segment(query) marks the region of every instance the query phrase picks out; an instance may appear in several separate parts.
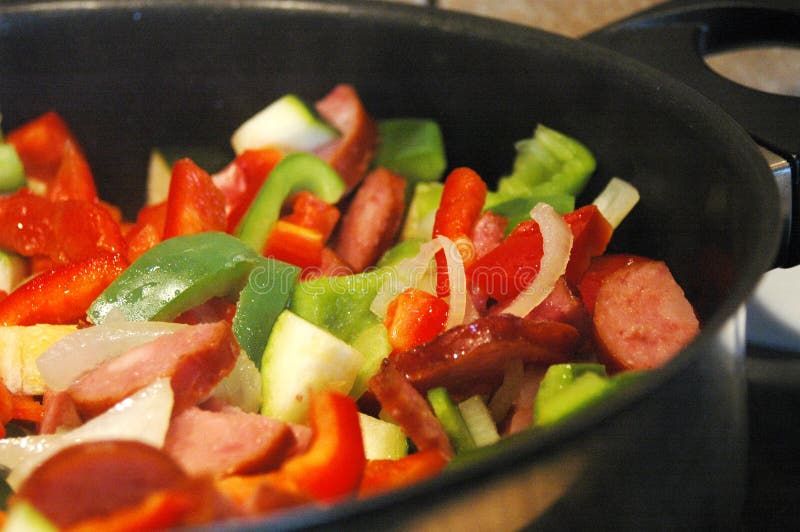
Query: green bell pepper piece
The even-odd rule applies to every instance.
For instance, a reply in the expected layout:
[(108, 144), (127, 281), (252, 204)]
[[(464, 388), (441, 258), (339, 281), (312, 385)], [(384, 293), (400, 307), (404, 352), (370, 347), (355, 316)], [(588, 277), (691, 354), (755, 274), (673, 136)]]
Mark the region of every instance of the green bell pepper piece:
[(302, 270), (296, 266), (271, 258), (259, 257), (249, 274), (247, 283), (240, 293), (232, 323), (232, 329), (241, 347), (260, 370), (262, 357), (269, 335), (278, 316), (288, 305), (292, 293)]
[(459, 408), (452, 400), (444, 387), (438, 387), (429, 390), (427, 393), (428, 400), (437, 418), (439, 419), (453, 446), (458, 453), (475, 450), (477, 446), (463, 417)]
[(436, 212), (440, 204), (444, 185), (440, 182), (419, 182), (414, 188), (412, 198), (409, 205), (401, 234), (401, 240), (421, 239), (426, 241), (431, 239)]
[(369, 308), (383, 280), (384, 272), (380, 270), (374, 270), (353, 275), (330, 277), (322, 277), (297, 283), (291, 299), (290, 310), (304, 319), (328, 331), (342, 340), (351, 344), (363, 331), (381, 321)]
[(287, 155), (276, 165), (264, 183), (234, 233), (243, 242), (259, 253), (264, 249), (271, 229), (279, 217), (282, 204), (291, 195), (304, 190), (308, 190), (326, 202), (332, 204), (337, 202), (343, 194), (346, 187), (340, 176), (325, 162), (311, 154), (298, 152)]
[(437, 123), (433, 120), (418, 118), (400, 118), (380, 121), (378, 125), (381, 142), (375, 158), (375, 164), (386, 168), (403, 176), (410, 184), (422, 181), (439, 181), (445, 171), (447, 164), (442, 133)]
[(94, 324), (101, 324), (112, 310), (117, 309), (128, 319), (134, 321), (160, 320), (169, 321), (186, 311), (214, 297), (223, 297), (237, 294), (243, 287), (251, 270), (258, 262), (259, 256), (249, 247), (236, 238), (224, 233), (208, 232), (167, 239), (147, 251), (128, 267), (89, 307), (88, 316)]
[[(571, 212), (575, 209), (575, 197), (567, 194), (554, 194), (556, 195), (534, 196), (522, 196), (507, 200), (501, 202), (485, 208), (508, 219), (508, 224), (506, 230), (506, 234), (510, 233), (521, 221), (531, 220), (530, 213), (537, 203), (542, 202), (549, 204), (560, 214), (565, 214)], [(487, 196), (487, 204), (489, 204), (489, 199)]]
[(490, 201), (495, 204), (521, 197), (556, 197), (562, 195), (577, 196), (585, 186), (596, 167), (596, 161), (593, 155), (585, 146), (575, 139), (540, 124), (535, 129), (533, 137), (516, 143), (517, 154), (514, 161), (511, 175), (501, 178), (498, 182), (498, 188), (493, 198), (490, 194)]
[(356, 400), (368, 389), (368, 380), (379, 371), (383, 359), (389, 356), (392, 350), (386, 327), (381, 323), (376, 323), (366, 328), (356, 336), (351, 345), (363, 355), (364, 359), (349, 395)]
[(23, 166), (14, 146), (10, 144), (4, 144), (0, 139), (0, 193), (8, 193), (13, 192), (22, 187), (26, 184), (26, 178)]
[(426, 241), (422, 239), (413, 239), (400, 242), (385, 252), (375, 265), (378, 269), (391, 267), (395, 266), (404, 260), (415, 257), (419, 252), (420, 247)]

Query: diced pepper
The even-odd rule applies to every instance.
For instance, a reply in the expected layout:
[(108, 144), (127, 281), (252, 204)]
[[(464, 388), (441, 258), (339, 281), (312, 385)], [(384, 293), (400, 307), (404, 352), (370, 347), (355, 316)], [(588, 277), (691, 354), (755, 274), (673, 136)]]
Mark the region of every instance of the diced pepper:
[(209, 231), (226, 231), (225, 199), (222, 193), (214, 184), (209, 174), (199, 167), (189, 159), (184, 158), (176, 162), (173, 167), (167, 203), (164, 230), (164, 239), (172, 237)]
[(313, 437), (310, 448), (304, 454), (291, 458), (283, 464), (279, 471), (282, 476), (289, 478), (305, 492), (319, 501), (332, 502), (354, 494), (360, 485), (366, 462), (357, 407), (352, 398), (333, 392), (319, 392), (312, 395), (309, 411), (309, 418), (313, 433)]
[(126, 245), (119, 226), (108, 210), (100, 203), (77, 200), (51, 201), (23, 190), (14, 194), (0, 198), (0, 248), (11, 250), (24, 256), (45, 255), (57, 262), (64, 263), (83, 259), (103, 253), (117, 253), (125, 251)]
[(259, 367), (267, 340), (278, 315), (288, 306), (290, 298), (300, 274), (300, 268), (272, 258), (259, 258), (249, 274), (247, 283), (240, 293), (232, 325), (234, 333), (240, 345), (245, 351), (250, 359)]
[(119, 276), (128, 264), (121, 254), (95, 256), (95, 257), (61, 266), (38, 275), (16, 289), (7, 297), (0, 302), (0, 325), (32, 325), (38, 323), (60, 324), (74, 323), (83, 318), (93, 300)]
[(340, 217), (340, 212), (335, 206), (328, 203), (319, 198), (312, 193), (304, 190), (295, 195), (292, 201), (292, 212), (288, 215), (283, 217), (282, 220), (293, 223), (302, 227), (314, 230), (320, 233), (324, 242), (328, 241)]
[(321, 266), (322, 250), (324, 246), (323, 235), (316, 230), (308, 228), (283, 220), (278, 220), (273, 226), (263, 252), (264, 256), (271, 257), (297, 266), (301, 268), (317, 267)]
[(424, 291), (414, 288), (408, 288), (392, 300), (388, 306), (384, 323), (388, 331), (389, 339), (394, 352), (401, 352), (431, 340), (444, 331), (448, 312), (448, 303), (443, 299)]
[(427, 391), (427, 397), (435, 414), (440, 421), (452, 444), (456, 452), (462, 452), (474, 450), (476, 448), (476, 444), (466, 424), (459, 408), (452, 400), (444, 387), (437, 387)]
[(88, 316), (94, 324), (102, 323), (112, 309), (118, 309), (130, 320), (169, 320), (190, 309), (214, 297), (230, 296), (242, 289), (252, 268), (256, 265), (258, 257), (250, 248), (234, 237), (221, 232), (206, 232), (192, 235), (186, 235), (165, 240), (143, 254), (96, 299), (89, 309)]
[(302, 318), (328, 331), (348, 343), (352, 342), (365, 330), (381, 321), (369, 308), (381, 285), (383, 272), (377, 270), (358, 274), (333, 277), (322, 277), (301, 282), (297, 284), (291, 299), (290, 309)]
[(279, 217), (282, 204), (288, 197), (302, 190), (309, 190), (324, 201), (333, 204), (339, 200), (345, 189), (344, 182), (331, 167), (315, 156), (304, 153), (294, 153), (284, 157), (275, 167), (246, 212), (235, 233), (241, 240), (259, 253), (263, 251), (272, 228)]
[(71, 140), (67, 140), (64, 146), (62, 159), (53, 181), (49, 184), (47, 194), (50, 200), (80, 200), (90, 202), (97, 201), (98, 197), (93, 175), (89, 165), (78, 147)]
[(587, 205), (563, 216), (564, 220), (570, 227), (573, 237), (573, 244), (565, 276), (572, 283), (578, 283), (589, 266), (591, 259), (604, 253), (613, 233), (613, 228), (603, 216), (595, 205)]
[(421, 181), (439, 181), (447, 165), (443, 140), (441, 130), (434, 120), (414, 118), (381, 120), (378, 124), (380, 143), (375, 159), (375, 165), (384, 167), (406, 178), (409, 183), (415, 183)]
[(17, 153), (21, 159), (27, 175), (43, 181), (51, 181), (54, 177), (59, 168), (66, 143), (72, 141), (76, 147), (78, 143), (64, 120), (56, 112), (50, 111), (28, 122), (8, 133), (5, 141), (15, 146)]
[(442, 453), (435, 449), (424, 450), (395, 460), (388, 459), (372, 460), (367, 461), (362, 480), (359, 489), (359, 497), (367, 497), (408, 486), (439, 474), (447, 466), (448, 460)]
[(283, 152), (274, 148), (264, 148), (260, 149), (246, 150), (235, 158), (233, 162), (224, 169), (212, 176), (213, 183), (222, 191), (225, 198), (225, 208), (227, 216), (227, 232), (233, 232), (249, 207), (253, 199), (275, 166), (283, 156)]
[[(467, 268), (475, 259), (474, 248), (470, 237), (472, 230), (482, 211), (487, 191), (486, 185), (479, 175), (469, 168), (462, 167), (454, 170), (449, 174), (445, 182), (440, 205), (436, 212), (432, 236), (445, 236), (455, 243)], [(440, 251), (436, 256), (438, 274), (437, 279), (437, 291), (439, 295), (446, 296), (449, 292), (449, 285), (447, 271), (447, 264), (444, 253)]]

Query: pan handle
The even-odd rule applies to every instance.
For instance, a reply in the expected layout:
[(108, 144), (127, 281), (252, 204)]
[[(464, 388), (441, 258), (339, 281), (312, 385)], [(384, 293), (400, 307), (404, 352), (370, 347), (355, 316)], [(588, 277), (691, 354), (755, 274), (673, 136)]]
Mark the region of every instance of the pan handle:
[(585, 36), (585, 40), (607, 47), (651, 65), (690, 85), (720, 106), (744, 127), (765, 152), (777, 181), (781, 197), (784, 225), (782, 244), (775, 266), (787, 267), (800, 264), (800, 97), (770, 94), (742, 86), (717, 74), (704, 61), (704, 55), (739, 48), (772, 44), (779, 44), (800, 47), (800, 3), (796, 0), (673, 0), (639, 13)]

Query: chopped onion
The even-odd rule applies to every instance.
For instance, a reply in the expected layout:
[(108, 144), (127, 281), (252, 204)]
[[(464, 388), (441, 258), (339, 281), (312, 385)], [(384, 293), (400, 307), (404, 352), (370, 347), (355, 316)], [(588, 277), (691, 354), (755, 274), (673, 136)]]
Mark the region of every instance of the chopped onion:
[(49, 457), (65, 447), (87, 441), (118, 440), (135, 440), (161, 449), (163, 445), (172, 412), (174, 397), (169, 379), (165, 378), (158, 380), (118, 403), (107, 411), (73, 430), (54, 434), (0, 439), (0, 464), (12, 470), (7, 479), (8, 484), (16, 490), (32, 471)]
[(618, 227), (621, 222), (630, 212), (639, 200), (640, 196), (637, 189), (628, 182), (614, 176), (601, 193), (596, 198), (593, 203), (613, 228)]
[(531, 217), (539, 226), (543, 240), (543, 251), (539, 271), (531, 283), (505, 308), (504, 312), (521, 317), (525, 316), (549, 295), (558, 279), (565, 273), (569, 259), (573, 238), (570, 228), (559, 214), (549, 205), (545, 203), (538, 203), (531, 212)]
[(172, 333), (188, 325), (164, 322), (129, 321), (116, 315), (99, 325), (77, 330), (52, 344), (37, 360), (36, 364), (46, 385), (56, 391), (65, 390), (80, 376), (106, 360), (121, 355), (133, 348), (153, 340), (160, 336)]
[(262, 399), (262, 377), (254, 362), (242, 350), (233, 369), (217, 386), (211, 396), (222, 400), (228, 404), (239, 407), (242, 411), (255, 413), (260, 410)]
[(525, 370), (523, 361), (520, 359), (514, 359), (507, 364), (504, 371), (504, 377), (503, 381), (494, 394), (489, 402), (488, 407), (493, 419), (496, 423), (500, 423), (507, 415), (519, 395)]
[(398, 295), (408, 288), (417, 288), (435, 294), (435, 286), (427, 286), (431, 271), (435, 272), (435, 265), (432, 261), (440, 250), (444, 251), (447, 263), (449, 286), (448, 314), (447, 329), (461, 324), (468, 313), (468, 297), (466, 285), (466, 275), (462, 258), (457, 246), (454, 242), (443, 236), (437, 236), (432, 240), (423, 244), (416, 256), (402, 261), (389, 271), (376, 296), (371, 303), (370, 310), (382, 319), (385, 317), (389, 303)]

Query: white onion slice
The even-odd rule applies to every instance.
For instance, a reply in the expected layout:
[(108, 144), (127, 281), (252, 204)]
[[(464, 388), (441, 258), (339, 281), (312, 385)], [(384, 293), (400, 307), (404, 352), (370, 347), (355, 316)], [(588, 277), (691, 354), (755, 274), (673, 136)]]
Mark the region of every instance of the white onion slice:
[(81, 375), (107, 360), (123, 354), (133, 348), (153, 340), (162, 335), (170, 334), (188, 325), (164, 322), (131, 321), (115, 318), (105, 320), (103, 324), (77, 330), (52, 344), (44, 353), (38, 357), (36, 363), (45, 384), (53, 390), (60, 391), (67, 389)]
[(438, 236), (423, 244), (415, 257), (403, 260), (388, 272), (376, 296), (371, 303), (370, 310), (382, 319), (385, 317), (389, 304), (394, 298), (405, 290), (412, 287), (435, 294), (435, 286), (427, 286), (431, 271), (435, 272), (434, 258), (440, 250), (444, 251), (447, 264), (449, 285), (448, 314), (447, 329), (463, 323), (465, 317), (468, 313), (468, 297), (466, 285), (466, 275), (462, 258), (457, 246), (454, 242), (443, 236)]
[(595, 199), (593, 203), (613, 228), (616, 228), (629, 213), (638, 202), (640, 197), (637, 189), (631, 184), (617, 177), (613, 177), (604, 189)]
[(260, 410), (262, 401), (262, 376), (254, 363), (243, 350), (238, 357), (233, 369), (214, 389), (212, 396), (222, 400), (226, 403), (238, 407), (246, 412), (256, 413)]
[(573, 238), (570, 228), (560, 215), (547, 203), (538, 203), (531, 212), (531, 217), (539, 226), (543, 240), (543, 252), (539, 271), (533, 280), (503, 311), (523, 318), (549, 295), (558, 279), (565, 273), (569, 259)]
[(54, 434), (0, 439), (0, 464), (11, 469), (7, 482), (15, 491), (32, 471), (49, 457), (65, 447), (82, 442), (109, 440), (135, 440), (159, 448), (163, 446), (171, 415), (174, 401), (174, 395), (168, 378), (158, 380), (118, 403), (107, 411), (73, 430)]

